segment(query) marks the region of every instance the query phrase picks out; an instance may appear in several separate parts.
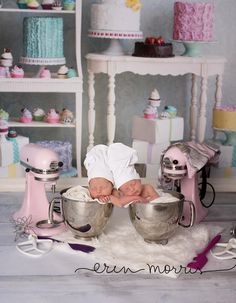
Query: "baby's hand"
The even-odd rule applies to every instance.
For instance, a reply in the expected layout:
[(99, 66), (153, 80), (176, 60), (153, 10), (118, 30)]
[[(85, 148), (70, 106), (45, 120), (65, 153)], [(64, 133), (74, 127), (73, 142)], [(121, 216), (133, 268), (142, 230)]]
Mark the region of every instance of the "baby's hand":
[(105, 204), (106, 203), (110, 202), (110, 196), (100, 196), (99, 199), (99, 201)]

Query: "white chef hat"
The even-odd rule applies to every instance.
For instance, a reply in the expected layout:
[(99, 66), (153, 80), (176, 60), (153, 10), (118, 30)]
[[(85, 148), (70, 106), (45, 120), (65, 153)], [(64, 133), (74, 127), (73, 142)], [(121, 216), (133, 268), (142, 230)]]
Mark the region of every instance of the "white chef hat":
[(115, 187), (118, 189), (124, 184), (129, 181), (135, 179), (140, 179), (140, 177), (135, 168), (134, 165), (138, 160), (137, 152), (136, 150), (121, 143), (112, 143), (108, 148), (108, 163), (113, 174), (114, 179), (115, 183)]
[(93, 147), (86, 155), (86, 157), (84, 161), (84, 164), (87, 170), (88, 182), (93, 178), (104, 178), (108, 180), (114, 185), (114, 181), (112, 173), (108, 165), (107, 158), (107, 153), (108, 147), (105, 145), (100, 144)]

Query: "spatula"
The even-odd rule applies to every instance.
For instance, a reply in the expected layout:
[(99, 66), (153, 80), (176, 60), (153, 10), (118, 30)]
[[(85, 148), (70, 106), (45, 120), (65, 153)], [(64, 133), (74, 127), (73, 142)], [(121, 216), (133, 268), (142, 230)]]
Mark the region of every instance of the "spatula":
[(38, 236), (38, 239), (50, 239), (55, 242), (63, 243), (67, 243), (73, 250), (76, 250), (81, 251), (87, 253), (93, 252), (95, 249), (95, 247), (89, 245), (76, 243), (70, 243), (55, 239), (50, 237), (44, 236)]
[(203, 268), (207, 262), (208, 261), (207, 256), (206, 256), (209, 251), (218, 243), (221, 238), (221, 236), (220, 234), (216, 236), (210, 241), (205, 249), (195, 257), (194, 256), (193, 261), (188, 264), (187, 267), (194, 269), (199, 269), (199, 270)]

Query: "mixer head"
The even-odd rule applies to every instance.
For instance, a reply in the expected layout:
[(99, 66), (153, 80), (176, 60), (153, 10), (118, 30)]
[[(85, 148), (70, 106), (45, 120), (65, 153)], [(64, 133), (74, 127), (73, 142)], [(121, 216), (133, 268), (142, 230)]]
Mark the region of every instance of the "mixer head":
[(175, 180), (183, 179), (187, 174), (187, 171), (186, 158), (184, 155), (182, 149), (181, 151), (179, 147), (177, 144), (171, 146), (167, 149), (162, 157), (161, 164), (162, 175), (166, 178), (170, 179)]
[(61, 166), (62, 168), (63, 163), (59, 161), (58, 154), (53, 151), (47, 148), (42, 147), (36, 144), (29, 143), (21, 148), (20, 155), (20, 160), (21, 164), (25, 167), (27, 172), (31, 171), (34, 176), (35, 180), (45, 182), (53, 182), (59, 178), (59, 171)]

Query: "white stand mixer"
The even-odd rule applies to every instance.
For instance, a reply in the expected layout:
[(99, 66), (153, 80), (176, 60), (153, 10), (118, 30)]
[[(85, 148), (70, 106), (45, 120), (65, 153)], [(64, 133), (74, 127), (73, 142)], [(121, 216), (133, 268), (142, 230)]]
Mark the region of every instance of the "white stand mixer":
[[(58, 155), (52, 150), (31, 143), (23, 146), (20, 152), (20, 161), (22, 165), (26, 167), (26, 180), (25, 193), (23, 203), (19, 211), (18, 211), (13, 215), (13, 219), (17, 221), (22, 218), (30, 218), (30, 223), (31, 227), (30, 232), (40, 236), (50, 236), (61, 233), (67, 229), (64, 223), (55, 224), (55, 220), (62, 221), (61, 217), (57, 214), (54, 214), (54, 218), (53, 223), (49, 221), (49, 203), (46, 194), (45, 185), (50, 184), (55, 187), (56, 181), (59, 177), (59, 169), (64, 163), (59, 162)], [(48, 224), (39, 226), (38, 222), (44, 222)]]

